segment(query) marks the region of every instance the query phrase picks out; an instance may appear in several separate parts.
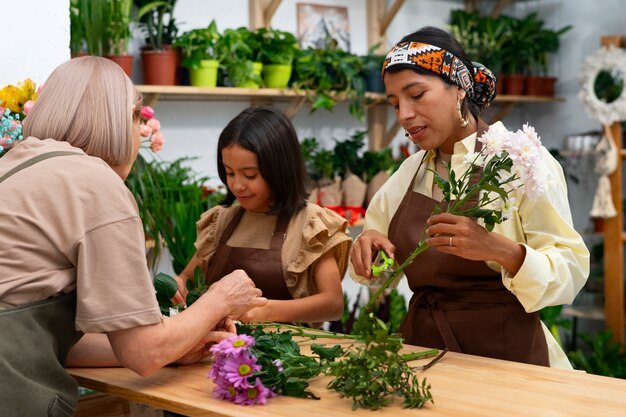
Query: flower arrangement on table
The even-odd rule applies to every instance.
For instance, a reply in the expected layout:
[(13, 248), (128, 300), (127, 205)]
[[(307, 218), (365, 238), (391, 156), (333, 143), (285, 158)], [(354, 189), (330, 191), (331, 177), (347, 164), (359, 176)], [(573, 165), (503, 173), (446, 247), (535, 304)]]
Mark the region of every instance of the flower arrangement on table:
[(148, 106), (142, 106), (140, 113), (140, 134), (143, 139), (141, 143), (145, 147), (150, 148), (154, 153), (162, 150), (165, 141), (160, 131), (161, 124), (159, 120), (154, 117), (155, 113), (152, 107)]
[[(273, 323), (238, 325), (238, 334), (211, 347), (214, 361), (209, 377), (215, 382), (214, 397), (246, 405), (266, 403), (268, 399), (276, 395), (319, 398), (308, 390), (308, 380), (320, 375), (331, 376), (328, 388), (353, 401), (353, 408), (377, 409), (390, 405), (393, 397), (401, 397), (405, 408), (420, 408), (433, 400), (427, 380), (420, 381), (415, 371), (430, 367), (442, 357), (446, 351), (433, 350), (408, 354), (400, 354), (403, 345), (401, 336), (390, 332), (388, 325), (373, 314), (374, 305), (379, 296), (428, 245), (423, 238), (410, 256), (390, 273), (377, 291), (363, 308), (354, 325), (352, 335), (324, 332), (299, 326)], [(541, 157), (541, 143), (534, 129), (527, 125), (516, 132), (507, 131), (501, 124), (495, 124), (479, 140), (484, 144), (481, 152), (468, 154), (465, 159), (466, 171), (457, 177), (448, 164), (448, 181), (434, 172), (436, 185), (441, 188), (450, 213), (482, 219), (487, 230), (493, 230), (494, 226), (510, 217), (514, 209), (515, 200), (510, 194), (517, 189), (532, 199), (542, 192), (542, 185), (538, 182), (535, 169)], [(177, 289), (175, 280), (165, 274), (159, 274), (154, 281), (162, 311), (171, 307), (171, 300)], [(311, 355), (302, 355), (293, 335), (303, 340), (337, 338), (354, 340), (354, 344), (346, 347), (336, 346), (311, 345)], [(187, 300), (189, 306), (205, 289), (202, 274), (198, 267)], [(437, 356), (424, 366), (409, 366), (414, 359)], [(477, 182), (470, 183), (470, 177), (481, 171)], [(477, 196), (475, 203), (469, 203)]]
[(16, 85), (8, 85), (0, 89), (0, 157), (3, 155), (17, 143), (23, 139), (22, 132), (22, 121), (30, 111), (36, 100), (41, 87), (37, 89), (35, 84), (30, 78), (20, 82)]

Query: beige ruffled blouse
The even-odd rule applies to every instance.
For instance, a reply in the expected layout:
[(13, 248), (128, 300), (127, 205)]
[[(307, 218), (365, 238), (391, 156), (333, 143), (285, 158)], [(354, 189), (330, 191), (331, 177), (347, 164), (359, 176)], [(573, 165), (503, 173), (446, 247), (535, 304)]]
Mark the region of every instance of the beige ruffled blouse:
[[(348, 255), (353, 240), (347, 236), (347, 220), (330, 210), (308, 202), (306, 207), (293, 216), (289, 224), (281, 256), (284, 275), (287, 287), (294, 299), (305, 297), (317, 293), (312, 267), (316, 261), (331, 250), (337, 262), (342, 280), (347, 269)], [(195, 245), (202, 270), (206, 272), (207, 266), (213, 257), (223, 231), (240, 208), (238, 204), (234, 204), (230, 207), (216, 206), (204, 213), (197, 223), (197, 237)], [(277, 216), (246, 211), (227, 243), (230, 246), (266, 249), (270, 247), (271, 237), (276, 225)]]

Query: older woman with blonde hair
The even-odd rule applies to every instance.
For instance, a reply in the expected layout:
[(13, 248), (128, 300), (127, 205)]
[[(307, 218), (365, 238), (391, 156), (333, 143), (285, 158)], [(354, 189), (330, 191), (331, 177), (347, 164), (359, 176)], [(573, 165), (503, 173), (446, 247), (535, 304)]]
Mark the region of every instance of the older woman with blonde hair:
[(0, 191), (4, 197), (0, 210), (0, 326), (4, 335), (0, 341), (0, 416), (51, 415), (72, 415), (78, 391), (75, 382), (63, 369), (64, 363), (74, 366), (97, 366), (124, 365), (142, 375), (148, 375), (171, 362), (190, 363), (207, 356), (209, 344), (224, 337), (235, 329), (230, 319), (267, 302), (244, 271), (235, 271), (216, 284), (192, 306), (175, 317), (164, 319), (160, 314), (146, 262), (143, 230), (134, 199), (123, 183), (136, 158), (139, 146), (139, 116), (141, 96), (119, 66), (105, 58), (83, 57), (63, 63), (50, 75), (37, 102), (24, 122), (24, 140), (0, 160)]

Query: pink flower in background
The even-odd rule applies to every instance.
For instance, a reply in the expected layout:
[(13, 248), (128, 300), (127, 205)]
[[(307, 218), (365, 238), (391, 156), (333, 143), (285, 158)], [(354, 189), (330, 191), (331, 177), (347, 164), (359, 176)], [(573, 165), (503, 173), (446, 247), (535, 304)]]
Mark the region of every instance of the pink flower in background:
[(160, 126), (160, 122), (158, 119), (150, 118), (146, 123), (146, 125), (150, 127), (152, 129), (153, 133), (155, 133), (159, 132), (161, 125)]
[(152, 128), (144, 124), (142, 124), (140, 128), (140, 134), (142, 137), (149, 138), (152, 133)]
[(159, 133), (154, 133), (150, 139), (151, 145), (150, 144), (150, 149), (155, 152), (162, 150), (164, 142), (164, 140), (163, 136)]
[(217, 344), (211, 347), (211, 351), (216, 355), (229, 355), (238, 356), (244, 352), (247, 352), (249, 348), (255, 344), (255, 339), (251, 336), (243, 334), (241, 335), (234, 335), (227, 338), (223, 340)]
[(155, 114), (154, 110), (149, 106), (142, 106), (141, 110), (140, 115), (142, 119), (148, 120), (153, 118)]

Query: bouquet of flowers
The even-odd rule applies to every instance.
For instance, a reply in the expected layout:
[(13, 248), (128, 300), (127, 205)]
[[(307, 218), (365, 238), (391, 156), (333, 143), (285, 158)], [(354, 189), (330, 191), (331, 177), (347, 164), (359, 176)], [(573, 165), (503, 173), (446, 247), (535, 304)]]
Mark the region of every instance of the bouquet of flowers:
[(155, 113), (152, 107), (148, 106), (142, 106), (140, 114), (141, 125), (140, 130), (140, 134), (143, 139), (141, 143), (152, 150), (152, 151), (157, 152), (162, 149), (165, 141), (160, 131), (161, 124), (159, 120), (154, 117)]
[(27, 79), (15, 85), (8, 85), (0, 89), (0, 157), (4, 154), (16, 144), (23, 139), (22, 132), (22, 121), (32, 108), (37, 98), (39, 91), (32, 80)]
[[(541, 157), (541, 142), (534, 128), (525, 123), (522, 129), (515, 132), (509, 131), (501, 123), (493, 124), (478, 140), (484, 144), (480, 152), (467, 153), (464, 163), (467, 168), (458, 178), (449, 163), (447, 166), (449, 179), (445, 179), (434, 171), (434, 181), (442, 191), (444, 200), (448, 203), (447, 212), (457, 215), (472, 217), (481, 220), (488, 231), (492, 231), (495, 226), (511, 217), (515, 209), (516, 199), (510, 195), (515, 189), (532, 200), (543, 192), (543, 187), (537, 177), (537, 167)], [(376, 300), (415, 258), (429, 247), (423, 238), (416, 248), (400, 266), (395, 268), (371, 299)], [(470, 184), (470, 177), (482, 170), (480, 176), (474, 184)], [(478, 196), (474, 204), (470, 201)], [(438, 205), (433, 214), (438, 213)]]

